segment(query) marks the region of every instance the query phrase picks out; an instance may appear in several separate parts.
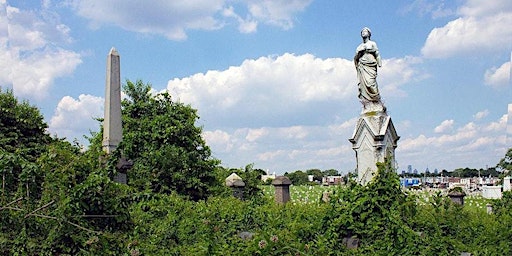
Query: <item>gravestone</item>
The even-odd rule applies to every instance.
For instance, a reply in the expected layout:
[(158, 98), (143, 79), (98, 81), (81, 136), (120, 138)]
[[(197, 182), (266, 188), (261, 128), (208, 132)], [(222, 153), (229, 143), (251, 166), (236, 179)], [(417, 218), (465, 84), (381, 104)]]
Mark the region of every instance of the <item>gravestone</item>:
[[(503, 192), (507, 191), (511, 191), (511, 177), (509, 176), (503, 178)], [(512, 116), (511, 117), (512, 119)]]
[(387, 113), (387, 109), (382, 102), (377, 83), (377, 67), (381, 67), (381, 60), (379, 51), (375, 42), (370, 40), (371, 34), (371, 30), (365, 27), (361, 30), (361, 35), (363, 42), (357, 47), (354, 62), (356, 68), (358, 80), (359, 99), (362, 104), (362, 110), (353, 134), (349, 140), (352, 144), (352, 147), (356, 154), (356, 159), (358, 178), (358, 182), (365, 186), (373, 178), (377, 170), (376, 162), (384, 162), (389, 159), (395, 168), (395, 150), (399, 139), (391, 118)]
[(225, 182), (226, 186), (231, 188), (233, 196), (239, 199), (243, 199), (243, 192), (245, 187), (245, 183), (243, 182), (242, 178), (237, 175), (236, 173), (232, 173), (232, 174), (228, 176), (225, 180)]
[(453, 189), (455, 190), (451, 190), (448, 194), (449, 199), (450, 198), (453, 203), (463, 206), (464, 204), (464, 197), (466, 196), (465, 192), (462, 191), (462, 189)]
[(486, 210), (487, 214), (491, 214), (493, 213), (493, 209), (492, 204), (488, 203), (486, 205)]
[(275, 202), (283, 204), (291, 200), (289, 188), (291, 184), (291, 180), (288, 177), (284, 176), (277, 176), (272, 182), (272, 184), (275, 188)]

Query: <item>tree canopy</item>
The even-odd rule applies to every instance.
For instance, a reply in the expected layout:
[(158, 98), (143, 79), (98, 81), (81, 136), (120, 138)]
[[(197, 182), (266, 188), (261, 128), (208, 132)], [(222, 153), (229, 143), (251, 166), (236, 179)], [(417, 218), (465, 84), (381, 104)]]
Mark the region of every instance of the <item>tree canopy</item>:
[(123, 141), (120, 147), (126, 157), (134, 161), (133, 169), (129, 173), (130, 183), (141, 189), (149, 189), (155, 192), (171, 193), (173, 190), (194, 200), (207, 198), (210, 188), (216, 185), (215, 169), (219, 161), (211, 157), (211, 151), (201, 136), (202, 128), (194, 125), (199, 118), (195, 109), (188, 105), (173, 101), (168, 93), (151, 94), (151, 86), (139, 80), (134, 83), (128, 80), (123, 89), (127, 97), (122, 101), (123, 129)]

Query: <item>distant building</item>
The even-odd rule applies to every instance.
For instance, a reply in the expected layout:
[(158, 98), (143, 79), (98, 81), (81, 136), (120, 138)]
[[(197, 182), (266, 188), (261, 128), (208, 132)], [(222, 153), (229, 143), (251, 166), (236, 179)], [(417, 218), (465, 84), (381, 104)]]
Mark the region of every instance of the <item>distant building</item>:
[(261, 179), (263, 182), (267, 182), (267, 180), (274, 180), (276, 177), (276, 173), (274, 172), (273, 174), (269, 174), (269, 170), (267, 170), (266, 173), (267, 173), (266, 175), (262, 175), (261, 178)]
[(344, 184), (344, 181), (342, 176), (326, 176), (322, 178), (322, 184), (325, 185), (340, 185)]

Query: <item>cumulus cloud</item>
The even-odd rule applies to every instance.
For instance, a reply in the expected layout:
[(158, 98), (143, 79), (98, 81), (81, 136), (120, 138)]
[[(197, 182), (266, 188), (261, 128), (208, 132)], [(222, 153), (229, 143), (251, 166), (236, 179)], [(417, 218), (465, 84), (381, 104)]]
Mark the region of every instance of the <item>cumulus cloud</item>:
[[(258, 167), (264, 167), (273, 166), (273, 171), (280, 173), (287, 171), (293, 171), (297, 168), (305, 170), (311, 167), (328, 169), (333, 168), (348, 171), (345, 166), (351, 166), (355, 165), (354, 152), (345, 138), (349, 138), (354, 127), (347, 127), (346, 123), (337, 123), (327, 126), (292, 126), (249, 128), (240, 128), (230, 131), (224, 130), (204, 131), (203, 136), (212, 149), (213, 154), (222, 155), (222, 160), (234, 167), (243, 166), (252, 162)], [(355, 120), (351, 120), (350, 124), (355, 125)]]
[(437, 0), (414, 0), (399, 11), (404, 12), (402, 13), (415, 12), (422, 16), (429, 15), (435, 19), (450, 16), (456, 13), (452, 7), (448, 6), (446, 2), (442, 0), (441, 1)]
[[(258, 23), (262, 23), (287, 29), (292, 28), (295, 21), (294, 16), (308, 6), (312, 0), (276, 1), (255, 1), (249, 0), (241, 1), (219, 0), (198, 0), (194, 1), (182, 0), (169, 1), (161, 0), (145, 3), (133, 0), (117, 0), (113, 1), (91, 0), (73, 0), (72, 5), (73, 9), (81, 16), (89, 19), (91, 26), (95, 28), (105, 25), (111, 25), (118, 26), (126, 30), (149, 34), (163, 35), (172, 40), (183, 40), (187, 38), (187, 30), (214, 30), (222, 28), (232, 20), (237, 21), (239, 30), (244, 33), (256, 32)], [(246, 15), (241, 13), (246, 9)]]
[(486, 109), (486, 110), (481, 111), (477, 113), (473, 116), (475, 120), (479, 120), (486, 117), (487, 115), (488, 117), (489, 112), (490, 111)]
[[(321, 59), (310, 54), (298, 55), (287, 53), (280, 56), (269, 56), (246, 60), (239, 66), (234, 66), (222, 71), (213, 70), (183, 78), (176, 78), (168, 82), (167, 89), (173, 97), (185, 103), (190, 104), (201, 111), (201, 117), (212, 117), (209, 121), (225, 125), (235, 124), (254, 127), (282, 125), (286, 120), (287, 124), (311, 124), (328, 121), (334, 118), (336, 114), (342, 114), (349, 109), (353, 109), (357, 103), (357, 83), (352, 60), (336, 58)], [(390, 97), (399, 94), (401, 85), (419, 77), (413, 67), (418, 59), (406, 57), (402, 59), (385, 60), (382, 69), (382, 90), (385, 98), (389, 91)], [(306, 119), (309, 123), (299, 123)]]
[(59, 46), (69, 44), (73, 40), (69, 35), (69, 28), (58, 21), (58, 16), (47, 9), (49, 5), (43, 5), (43, 9), (38, 11), (32, 10), (23, 10), (10, 6), (6, 6), (6, 20), (2, 21), (7, 24), (7, 39), (2, 39), (2, 47), (0, 47), (0, 55), (5, 58), (0, 58), (0, 65), (3, 71), (0, 75), (0, 81), (2, 84), (11, 82), (15, 94), (38, 99), (45, 98), (55, 79), (64, 76), (71, 74), (81, 62), (81, 56), (77, 53), (63, 48)]
[(499, 42), (510, 42), (512, 39), (512, 27), (508, 25), (512, 23), (512, 2), (507, 0), (500, 0), (484, 3), (478, 0), (468, 0), (457, 10), (458, 18), (449, 22), (443, 27), (434, 28), (429, 34), (424, 46), (421, 51), (424, 56), (428, 58), (443, 58), (462, 54), (473, 55), (477, 52), (483, 51), (490, 52), (498, 52), (504, 50)]
[(90, 95), (86, 95), (82, 94), (76, 99), (67, 95), (61, 99), (58, 104), (54, 114), (51, 118), (49, 124), (49, 130), (51, 134), (55, 134), (59, 137), (65, 137), (69, 139), (80, 138), (84, 135), (89, 135), (89, 130), (93, 127), (98, 127), (98, 123), (94, 118), (103, 117), (103, 106), (104, 100), (103, 98)]
[(453, 119), (449, 120), (444, 120), (439, 126), (435, 127), (434, 131), (437, 133), (443, 133), (449, 131), (453, 129), (454, 121)]
[(512, 67), (511, 66), (511, 62), (507, 62), (498, 67), (499, 68), (492, 67), (494, 68), (489, 69), (485, 72), (484, 79), (485, 84), (490, 86), (494, 88), (504, 88), (509, 86), (510, 84), (510, 79), (511, 75), (510, 72)]
[[(416, 159), (416, 163), (425, 166), (431, 166), (437, 163), (443, 163), (443, 168), (457, 168), (461, 167), (484, 168), (483, 163), (496, 162), (503, 156), (510, 145), (505, 142), (506, 120), (506, 114), (498, 120), (490, 123), (480, 124), (472, 122), (467, 123), (459, 127), (455, 127), (455, 120), (446, 120), (434, 129), (438, 135), (430, 135), (422, 134), (415, 137), (408, 137), (400, 140), (397, 150), (397, 156), (409, 159)], [(457, 165), (453, 165), (453, 159), (459, 159)], [(465, 163), (467, 166), (460, 166), (460, 163)], [(430, 156), (427, 158), (422, 158), (422, 156)]]

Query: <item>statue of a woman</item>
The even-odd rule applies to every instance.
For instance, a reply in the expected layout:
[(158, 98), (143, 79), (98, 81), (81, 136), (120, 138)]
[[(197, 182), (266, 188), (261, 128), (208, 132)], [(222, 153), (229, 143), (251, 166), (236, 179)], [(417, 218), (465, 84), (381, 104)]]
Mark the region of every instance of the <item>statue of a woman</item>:
[(381, 60), (376, 42), (370, 40), (371, 32), (369, 28), (366, 27), (362, 29), (361, 34), (363, 41), (357, 48), (354, 60), (357, 72), (359, 92), (358, 96), (366, 109), (367, 105), (379, 105), (383, 107), (380, 100), (380, 96), (377, 83), (377, 66), (381, 67)]

